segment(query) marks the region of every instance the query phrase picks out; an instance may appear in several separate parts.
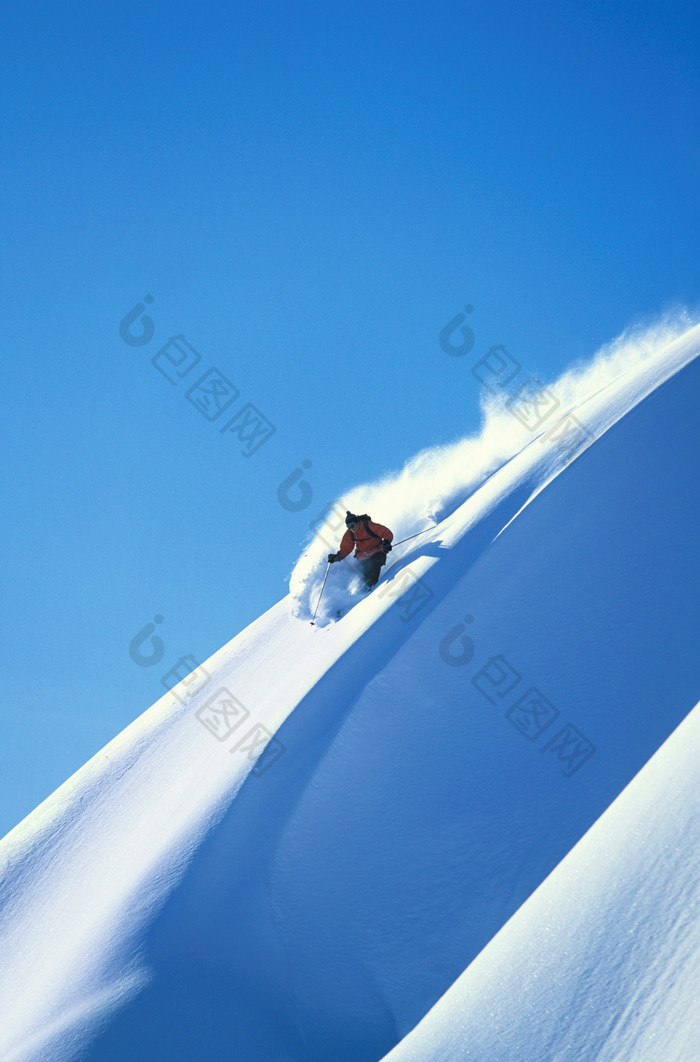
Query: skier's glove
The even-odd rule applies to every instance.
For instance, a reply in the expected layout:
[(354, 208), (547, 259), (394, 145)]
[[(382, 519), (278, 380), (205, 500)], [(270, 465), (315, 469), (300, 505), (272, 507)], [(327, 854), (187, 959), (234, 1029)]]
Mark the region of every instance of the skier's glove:
[(328, 554), (328, 562), (333, 563), (339, 561), (343, 559), (340, 553)]
[(390, 541), (388, 540), (382, 540), (382, 546), (386, 554), (392, 550), (392, 545)]

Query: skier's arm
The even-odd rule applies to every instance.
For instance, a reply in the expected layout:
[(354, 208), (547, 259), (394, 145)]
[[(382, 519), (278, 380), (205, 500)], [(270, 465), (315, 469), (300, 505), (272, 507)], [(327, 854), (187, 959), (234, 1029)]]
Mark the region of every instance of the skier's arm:
[(393, 532), (385, 526), (370, 521), (368, 525), (370, 530), (381, 539), (383, 548), (385, 553), (390, 552), (392, 548), (391, 544), (393, 537)]
[(348, 529), (343, 536), (340, 546), (339, 553), (340, 559), (344, 559), (346, 557), (352, 552), (354, 545), (354, 539), (350, 531)]
[(368, 526), (375, 535), (384, 541), (392, 542), (393, 537), (393, 532), (385, 526), (370, 521)]
[(341, 541), (340, 548), (337, 553), (328, 555), (328, 561), (331, 563), (343, 560), (352, 551), (354, 544), (354, 540), (349, 530), (345, 532), (345, 533)]

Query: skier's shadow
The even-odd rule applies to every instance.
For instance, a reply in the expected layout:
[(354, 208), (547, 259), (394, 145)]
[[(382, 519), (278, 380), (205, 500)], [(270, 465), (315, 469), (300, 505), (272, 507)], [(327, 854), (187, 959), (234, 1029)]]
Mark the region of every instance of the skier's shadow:
[(416, 560), (422, 557), (433, 557), (440, 560), (450, 555), (452, 551), (438, 543), (429, 543), (422, 547), (418, 546), (409, 554), (395, 561), (388, 563), (381, 577), (378, 585), (389, 582), (391, 577), (394, 578), (407, 568), (411, 564)]

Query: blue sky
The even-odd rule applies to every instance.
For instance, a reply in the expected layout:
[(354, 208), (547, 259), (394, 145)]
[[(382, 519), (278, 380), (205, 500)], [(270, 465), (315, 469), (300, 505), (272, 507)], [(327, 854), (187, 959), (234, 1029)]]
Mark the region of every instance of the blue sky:
[[(602, 4), (316, 3), (133, 5), (127, 4), (5, 5), (2, 32), (2, 308), (5, 380), (2, 424), (3, 699), (0, 783), (0, 834), (7, 830), (161, 694), (164, 675), (184, 657), (201, 661), (282, 596), (313, 519), (347, 487), (399, 467), (418, 450), (474, 432), (479, 420), (479, 388), (469, 368), (491, 345), (500, 344), (546, 381), (635, 322), (699, 300), (697, 247), (700, 175), (700, 37), (697, 16), (688, 5)], [(475, 343), (468, 357), (450, 357), (439, 347), (439, 332), (468, 304)], [(134, 662), (131, 641), (157, 616), (163, 657), (150, 667)], [(146, 342), (134, 346), (120, 337), (120, 323), (148, 294)], [(303, 467), (306, 506), (292, 512), (277, 500), (280, 483)], [(251, 416), (275, 428), (269, 438), (234, 434)]]

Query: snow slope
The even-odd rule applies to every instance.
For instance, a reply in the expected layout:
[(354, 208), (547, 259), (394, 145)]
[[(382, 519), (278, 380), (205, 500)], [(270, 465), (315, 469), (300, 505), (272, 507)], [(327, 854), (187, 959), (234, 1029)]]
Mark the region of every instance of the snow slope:
[(386, 1056), (386, 1062), (459, 1062), (466, 1060), (557, 1062), (574, 1058), (607, 1062), (690, 1062), (700, 1057), (700, 878), (695, 854), (700, 850), (700, 705), (696, 707), (639, 774), (412, 1033)]
[(321, 584), (326, 529), (322, 529), (293, 572), (290, 595), (234, 639), (120, 735), (11, 833), (0, 844), (0, 1056), (4, 1059), (230, 1059), (240, 1062), (359, 1062), (379, 1059), (407, 1035), (587, 831), (699, 700), (700, 662), (694, 639), (698, 627), (697, 474), (700, 327), (672, 342), (556, 389), (587, 431), (574, 451), (566, 454), (551, 433), (514, 431), (507, 411), (486, 422), (485, 435), (500, 424), (507, 439), (465, 472), (458, 470), (460, 456), (479, 451), (478, 440), (441, 456), (451, 471), (419, 512), (415, 500), (435, 459), (424, 455), (378, 497), (369, 487), (342, 500), (394, 527), (397, 539), (436, 521), (432, 530), (396, 549), (381, 586), (366, 598), (355, 594), (351, 561), (332, 567), (318, 627), (308, 623)]

